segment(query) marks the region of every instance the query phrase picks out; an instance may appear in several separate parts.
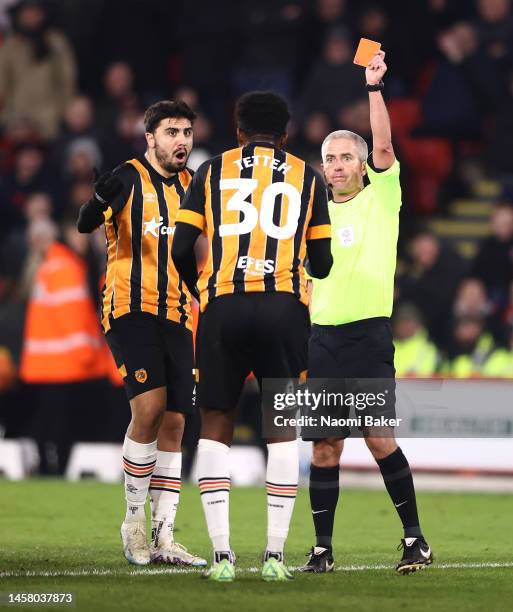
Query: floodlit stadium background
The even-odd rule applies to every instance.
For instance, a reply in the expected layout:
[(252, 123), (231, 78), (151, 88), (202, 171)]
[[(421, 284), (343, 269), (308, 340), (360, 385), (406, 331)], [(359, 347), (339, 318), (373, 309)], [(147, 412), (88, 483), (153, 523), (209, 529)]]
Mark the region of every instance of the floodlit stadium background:
[[(358, 3), (341, 0), (240, 0), (227, 10), (214, 1), (75, 0), (63, 2), (3, 2), (0, 11), (0, 120), (0, 436), (0, 471), (14, 479), (35, 473), (80, 475), (91, 472), (109, 481), (121, 479), (121, 464), (111, 471), (129, 416), (127, 401), (105, 346), (102, 370), (86, 362), (74, 364), (75, 378), (60, 384), (55, 370), (40, 374), (47, 384), (29, 384), (23, 370), (26, 306), (35, 295), (34, 279), (41, 261), (41, 242), (55, 229), (80, 260), (87, 274), (88, 299), (97, 309), (105, 257), (103, 230), (86, 239), (73, 230), (78, 209), (91, 195), (93, 166), (106, 170), (145, 151), (142, 111), (155, 100), (176, 97), (186, 101), (199, 112), (190, 164), (193, 170), (205, 159), (235, 144), (232, 111), (235, 98), (249, 89), (273, 89), (288, 97), (293, 113), (289, 150), (318, 167), (322, 139), (333, 129), (349, 129), (371, 138), (363, 70), (351, 63), (360, 36), (380, 41), (387, 54), (386, 99), (392, 122), (394, 146), (402, 165), (403, 200), (395, 306), (396, 365), (399, 376), (513, 378), (513, 25), (513, 15), (508, 0), (385, 2)], [(512, 491), (513, 454), (510, 440), (411, 440), (403, 441), (421, 486), (444, 487), (442, 473), (473, 474), (477, 477), (460, 479), (459, 486)], [(241, 405), (234, 464), (255, 466), (255, 471), (243, 470), (234, 482), (256, 484), (263, 476), (258, 403), (254, 383), (250, 381)], [(359, 440), (350, 442), (343, 462), (357, 471), (347, 471), (349, 483), (373, 486), (375, 468), (371, 457)], [(187, 471), (193, 463), (198, 422), (192, 419), (186, 432)], [(82, 310), (64, 307), (60, 315), (80, 328)], [(63, 332), (48, 321), (48, 339)], [(69, 355), (63, 354), (62, 370), (71, 365)], [(48, 24), (35, 32), (43, 15)], [(308, 447), (304, 448), (304, 469), (308, 463)], [(74, 447), (75, 442), (103, 445)]]

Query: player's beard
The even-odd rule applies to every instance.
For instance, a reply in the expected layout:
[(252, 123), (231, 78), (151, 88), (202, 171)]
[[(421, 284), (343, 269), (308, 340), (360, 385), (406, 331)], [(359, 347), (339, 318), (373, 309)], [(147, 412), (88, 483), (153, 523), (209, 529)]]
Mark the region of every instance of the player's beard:
[(166, 172), (171, 173), (175, 173), (179, 172), (184, 169), (186, 165), (188, 160), (189, 155), (187, 152), (183, 161), (179, 163), (174, 163), (172, 160), (172, 156), (164, 151), (160, 146), (156, 144), (155, 149), (155, 157), (159, 164)]

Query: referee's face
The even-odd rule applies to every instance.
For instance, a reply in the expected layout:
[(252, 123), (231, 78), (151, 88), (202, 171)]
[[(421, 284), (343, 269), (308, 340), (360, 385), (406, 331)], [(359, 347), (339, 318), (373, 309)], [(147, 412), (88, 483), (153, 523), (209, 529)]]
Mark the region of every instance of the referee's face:
[(323, 168), (326, 180), (334, 193), (344, 195), (356, 193), (363, 189), (363, 177), (366, 172), (365, 167), (365, 163), (359, 159), (357, 147), (354, 141), (344, 138), (336, 138), (329, 141), (324, 152)]
[(147, 138), (148, 148), (152, 150), (159, 165), (168, 173), (175, 173), (184, 169), (193, 146), (193, 135), (191, 121), (185, 118), (164, 118), (159, 124), (155, 131), (151, 134), (147, 134)]

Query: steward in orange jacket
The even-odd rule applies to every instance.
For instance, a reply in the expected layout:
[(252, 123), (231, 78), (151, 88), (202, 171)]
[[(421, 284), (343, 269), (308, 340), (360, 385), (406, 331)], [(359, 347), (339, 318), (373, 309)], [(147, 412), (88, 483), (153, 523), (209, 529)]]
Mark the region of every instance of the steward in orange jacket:
[(36, 275), (33, 289), (28, 305), (20, 372), (20, 378), (27, 384), (53, 384), (78, 382), (106, 377), (108, 373), (107, 356), (93, 301), (89, 294), (86, 263), (68, 247), (58, 242), (53, 242), (48, 248)]

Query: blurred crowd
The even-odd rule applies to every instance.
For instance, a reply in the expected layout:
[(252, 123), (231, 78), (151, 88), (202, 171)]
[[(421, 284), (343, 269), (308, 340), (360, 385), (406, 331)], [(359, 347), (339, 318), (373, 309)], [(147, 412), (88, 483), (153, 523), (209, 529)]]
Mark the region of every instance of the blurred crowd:
[[(237, 3), (149, 0), (76, 0), (72, 1), (8, 0), (0, 4), (0, 419), (10, 436), (26, 433), (28, 408), (37, 423), (38, 406), (61, 406), (57, 425), (69, 418), (68, 402), (76, 402), (72, 426), (82, 436), (98, 439), (99, 433), (91, 424), (100, 420), (104, 438), (118, 437), (128, 414), (120, 382), (98, 329), (85, 331), (85, 320), (97, 311), (105, 258), (104, 238), (100, 230), (90, 237), (78, 236), (74, 226), (79, 207), (91, 197), (93, 169), (107, 170), (145, 151), (143, 109), (160, 98), (182, 98), (198, 112), (190, 168), (235, 143), (232, 116), (234, 99), (248, 89), (274, 89), (288, 98), (293, 112), (289, 150), (320, 167), (320, 145), (330, 130), (351, 129), (370, 141), (369, 111), (363, 70), (351, 62), (360, 36), (381, 41), (388, 65), (385, 94), (391, 115), (395, 147), (401, 163), (404, 197), (394, 320), (398, 375), (513, 376), (513, 154), (513, 13), (510, 0), (434, 0), (362, 2), (343, 0), (241, 0)], [(491, 220), (491, 231), (472, 260), (466, 260), (425, 227), (432, 214), (445, 214), (449, 200), (473, 195), (477, 182), (491, 178), (499, 185)], [(49, 345), (63, 358), (62, 367), (43, 362), (34, 369), (31, 350), (60, 337), (61, 345)], [(85, 333), (90, 351), (80, 354), (62, 339)], [(64, 364), (77, 358), (80, 366), (70, 378)], [(54, 321), (44, 306), (64, 306)], [(76, 308), (76, 294), (87, 297), (87, 307)], [(29, 325), (32, 316), (46, 323)]]

